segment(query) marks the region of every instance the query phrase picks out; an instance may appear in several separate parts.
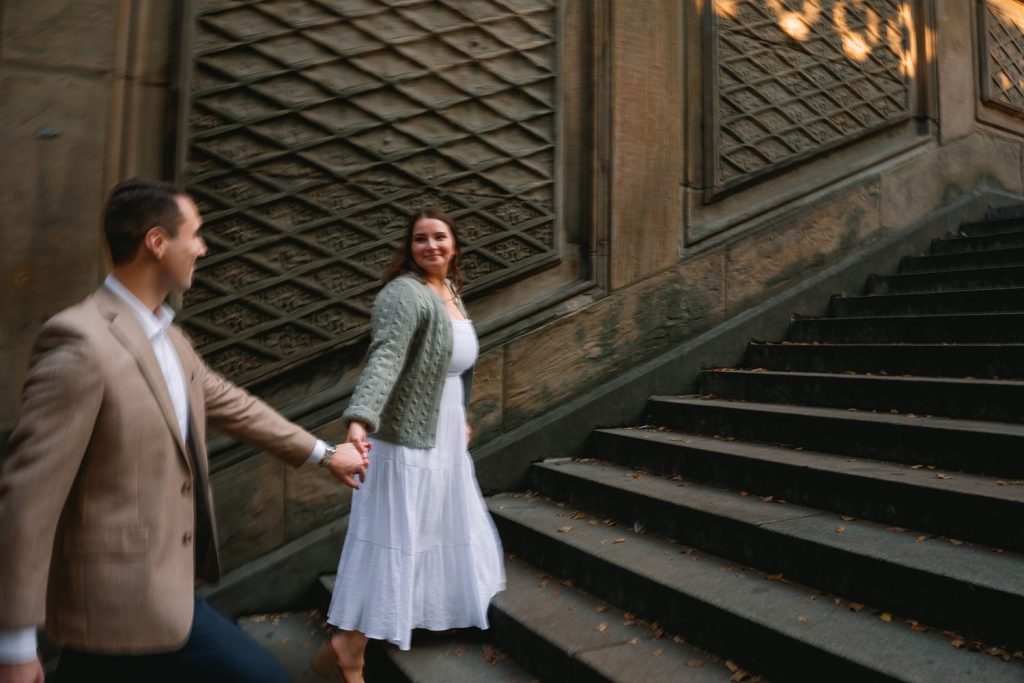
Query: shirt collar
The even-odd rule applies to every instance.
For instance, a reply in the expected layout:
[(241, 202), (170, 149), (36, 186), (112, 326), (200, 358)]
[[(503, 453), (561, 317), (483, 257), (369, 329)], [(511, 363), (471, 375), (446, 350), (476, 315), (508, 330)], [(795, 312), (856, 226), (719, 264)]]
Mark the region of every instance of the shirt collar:
[(105, 278), (104, 285), (129, 306), (142, 327), (145, 334), (150, 341), (167, 332), (174, 318), (174, 309), (165, 303), (160, 305), (155, 314), (151, 311), (111, 273)]

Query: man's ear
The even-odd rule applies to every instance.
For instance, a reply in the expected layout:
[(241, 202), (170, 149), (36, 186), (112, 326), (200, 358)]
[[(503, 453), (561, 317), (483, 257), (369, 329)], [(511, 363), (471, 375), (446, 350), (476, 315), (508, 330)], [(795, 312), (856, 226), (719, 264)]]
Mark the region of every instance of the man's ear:
[(155, 259), (160, 260), (166, 251), (168, 237), (166, 232), (161, 226), (154, 226), (148, 230), (144, 237), (143, 245), (145, 250), (151, 254)]

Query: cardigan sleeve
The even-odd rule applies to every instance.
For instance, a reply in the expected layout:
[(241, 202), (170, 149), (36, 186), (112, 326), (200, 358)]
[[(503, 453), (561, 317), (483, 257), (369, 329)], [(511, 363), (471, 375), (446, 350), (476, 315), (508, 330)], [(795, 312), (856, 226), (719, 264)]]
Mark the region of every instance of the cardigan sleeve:
[(371, 433), (379, 428), (381, 414), (404, 366), (409, 349), (420, 322), (420, 299), (412, 289), (417, 284), (405, 278), (398, 278), (387, 285), (378, 295), (374, 304), (371, 320), (371, 340), (366, 364), (355, 389), (348, 407), (343, 414), (343, 419), (346, 423), (356, 420), (364, 422)]

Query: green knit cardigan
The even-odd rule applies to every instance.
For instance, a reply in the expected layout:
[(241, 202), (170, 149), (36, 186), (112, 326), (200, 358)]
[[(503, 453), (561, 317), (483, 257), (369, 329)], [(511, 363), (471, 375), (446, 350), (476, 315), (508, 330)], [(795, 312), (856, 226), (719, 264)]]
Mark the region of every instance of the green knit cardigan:
[[(389, 282), (378, 294), (374, 303), (371, 322), (371, 341), (365, 366), (343, 418), (346, 423), (357, 420), (366, 424), (368, 432), (383, 440), (414, 448), (432, 448), (435, 443), (441, 396), (452, 352), (453, 338), (451, 319), (444, 305), (425, 283), (412, 274), (405, 274)], [(464, 389), (464, 404), (468, 406), (473, 367), (462, 374)]]

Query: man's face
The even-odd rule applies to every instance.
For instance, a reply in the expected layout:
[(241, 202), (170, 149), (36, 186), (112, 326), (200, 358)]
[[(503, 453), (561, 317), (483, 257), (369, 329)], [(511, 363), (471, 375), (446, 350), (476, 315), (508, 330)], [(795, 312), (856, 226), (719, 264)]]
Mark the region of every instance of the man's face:
[(202, 223), (198, 210), (194, 202), (188, 196), (178, 195), (176, 199), (183, 219), (175, 236), (167, 238), (167, 248), (161, 261), (161, 267), (166, 278), (168, 287), (171, 291), (182, 292), (191, 286), (196, 260), (208, 253), (205, 242), (199, 233)]

